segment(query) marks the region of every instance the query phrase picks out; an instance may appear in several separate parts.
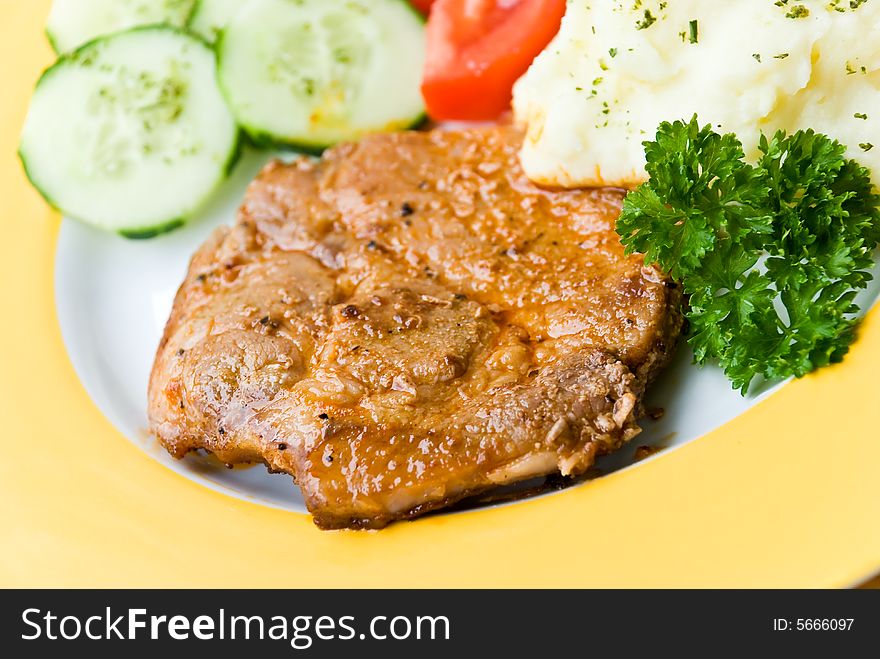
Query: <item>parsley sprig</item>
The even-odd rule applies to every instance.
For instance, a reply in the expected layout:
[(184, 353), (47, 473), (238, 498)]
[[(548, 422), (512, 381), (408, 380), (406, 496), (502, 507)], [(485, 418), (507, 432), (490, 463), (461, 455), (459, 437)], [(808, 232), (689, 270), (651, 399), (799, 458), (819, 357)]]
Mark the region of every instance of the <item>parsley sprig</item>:
[(811, 130), (760, 137), (760, 157), (755, 166), (746, 162), (742, 145), (735, 135), (715, 133), (710, 126), (700, 127), (695, 116), (690, 122), (661, 123), (655, 140), (645, 143), (649, 181), (627, 195), (617, 229), (628, 252), (641, 252), (681, 282), (688, 297), (689, 340), (699, 364), (717, 360), (735, 387), (745, 393), (756, 376), (772, 380), (801, 375), (842, 359), (855, 337), (858, 310), (853, 297), (872, 279), (873, 251), (880, 240), (880, 198), (873, 187), (868, 170), (845, 157), (845, 146)]

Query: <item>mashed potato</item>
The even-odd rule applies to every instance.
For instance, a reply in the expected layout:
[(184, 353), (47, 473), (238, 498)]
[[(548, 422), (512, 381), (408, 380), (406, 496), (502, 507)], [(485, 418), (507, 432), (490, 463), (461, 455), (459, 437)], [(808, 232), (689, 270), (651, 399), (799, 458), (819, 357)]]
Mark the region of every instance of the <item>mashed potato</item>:
[(653, 137), (660, 122), (691, 118), (696, 113), (702, 123), (712, 123), (717, 130), (737, 133), (752, 158), (759, 133), (811, 127), (848, 145), (849, 155), (872, 169), (876, 182), (880, 179), (880, 0), (804, 0), (800, 2), (765, 0), (625, 0), (571, 0), (559, 34), (515, 87), (514, 104), (517, 121), (528, 128), (521, 158), (528, 176), (541, 184), (563, 186), (633, 185), (645, 179), (643, 141)]

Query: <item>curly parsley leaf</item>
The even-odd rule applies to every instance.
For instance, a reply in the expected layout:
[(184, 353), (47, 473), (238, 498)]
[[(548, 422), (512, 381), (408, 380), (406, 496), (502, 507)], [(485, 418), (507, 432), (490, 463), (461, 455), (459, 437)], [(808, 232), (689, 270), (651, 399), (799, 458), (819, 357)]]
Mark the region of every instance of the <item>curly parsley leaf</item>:
[(696, 116), (689, 122), (662, 123), (654, 140), (645, 144), (649, 181), (628, 195), (617, 227), (628, 253), (640, 252), (682, 282), (689, 299), (690, 341), (698, 364), (717, 360), (735, 387), (745, 393), (758, 375), (771, 380), (804, 375), (815, 369), (842, 360), (855, 336), (858, 308), (853, 302), (856, 292), (870, 282), (874, 250), (880, 240), (880, 201), (867, 170), (845, 156), (845, 146), (811, 130), (760, 137), (758, 164), (746, 163), (742, 146), (734, 135), (719, 135), (708, 126), (700, 128)]
[(708, 126), (701, 129), (695, 118), (690, 122), (661, 123), (656, 142), (645, 142), (649, 184), (641, 186), (628, 196), (617, 228), (629, 250), (645, 253), (647, 261), (657, 263), (676, 279), (682, 279), (699, 268), (705, 255), (724, 239), (738, 243), (772, 231), (771, 216), (759, 206), (769, 191), (764, 180), (745, 162), (742, 146), (734, 135), (718, 135)]

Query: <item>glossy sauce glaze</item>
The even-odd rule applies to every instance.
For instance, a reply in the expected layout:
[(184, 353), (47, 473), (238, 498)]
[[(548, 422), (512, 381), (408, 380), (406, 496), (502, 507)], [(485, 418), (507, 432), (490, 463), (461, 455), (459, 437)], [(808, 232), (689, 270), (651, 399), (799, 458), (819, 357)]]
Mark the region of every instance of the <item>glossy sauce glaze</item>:
[(582, 475), (598, 456), (611, 451), (638, 433), (639, 400), (647, 383), (668, 358), (680, 329), (679, 290), (638, 255), (626, 257), (614, 229), (623, 194), (616, 190), (549, 191), (536, 188), (521, 174), (516, 155), (522, 137), (512, 128), (493, 128), (456, 132), (405, 133), (377, 136), (331, 150), (321, 162), (273, 163), (252, 184), (235, 228), (219, 230), (197, 254), (178, 296), (157, 357), (149, 391), (152, 430), (176, 457), (203, 447), (228, 463), (257, 461), (294, 476), (320, 526), (376, 527), (452, 503), (474, 493), (547, 474)]

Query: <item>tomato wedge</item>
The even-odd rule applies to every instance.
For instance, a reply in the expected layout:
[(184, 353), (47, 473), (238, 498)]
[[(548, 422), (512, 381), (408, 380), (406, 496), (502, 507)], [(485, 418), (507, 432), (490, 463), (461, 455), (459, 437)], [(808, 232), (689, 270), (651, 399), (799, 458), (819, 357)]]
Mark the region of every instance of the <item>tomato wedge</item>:
[(421, 12), (426, 15), (428, 14), (432, 6), (436, 0), (411, 0), (411, 4), (417, 8)]
[(566, 0), (436, 0), (432, 8), (427, 28), (427, 60), (422, 90), (430, 116), (436, 120), (494, 120), (510, 107), (513, 85), (558, 32), (566, 7)]

